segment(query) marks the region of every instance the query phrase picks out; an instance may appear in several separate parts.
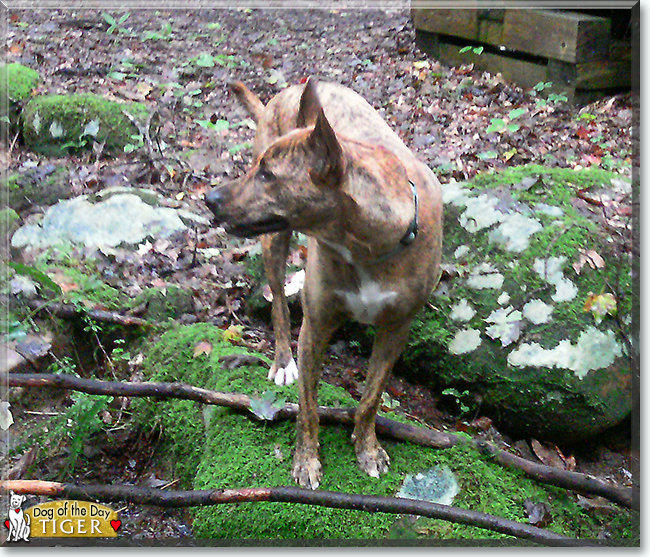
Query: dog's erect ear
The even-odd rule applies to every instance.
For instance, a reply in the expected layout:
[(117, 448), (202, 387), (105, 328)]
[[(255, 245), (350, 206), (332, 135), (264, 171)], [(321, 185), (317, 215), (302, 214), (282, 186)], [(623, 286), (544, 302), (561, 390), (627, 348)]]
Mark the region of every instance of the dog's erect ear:
[(314, 183), (327, 186), (334, 187), (338, 185), (342, 178), (344, 169), (343, 152), (341, 146), (335, 133), (321, 108), (318, 114), (314, 128), (307, 141), (309, 147), (312, 153), (311, 167), (309, 172)]
[(317, 78), (310, 77), (307, 82), (300, 99), (299, 108), (297, 116), (297, 125), (300, 129), (314, 125), (317, 119), (318, 115), (322, 108), (320, 101), (317, 94)]
[(252, 92), (240, 81), (237, 81), (230, 84), (230, 89), (241, 103), (253, 117), (256, 122), (258, 122), (264, 117), (265, 111), (265, 107), (259, 98)]

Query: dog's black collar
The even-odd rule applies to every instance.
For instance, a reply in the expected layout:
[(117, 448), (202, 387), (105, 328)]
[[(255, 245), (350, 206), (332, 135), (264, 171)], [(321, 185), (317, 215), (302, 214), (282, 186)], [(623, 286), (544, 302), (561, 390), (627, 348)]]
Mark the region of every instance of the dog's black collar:
[(419, 224), (418, 197), (417, 187), (413, 181), (409, 180), (412, 189), (414, 210), (414, 216), (405, 234), (401, 239), (397, 246), (385, 254), (376, 259), (375, 262), (378, 263), (386, 261), (397, 255), (399, 253), (414, 242), (418, 234)]

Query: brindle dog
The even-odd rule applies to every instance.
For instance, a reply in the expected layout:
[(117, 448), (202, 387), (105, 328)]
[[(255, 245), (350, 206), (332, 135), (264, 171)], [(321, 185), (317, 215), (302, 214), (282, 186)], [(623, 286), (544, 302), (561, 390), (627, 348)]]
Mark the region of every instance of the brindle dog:
[[(376, 336), (368, 368), (366, 384), (356, 414), (352, 437), (360, 468), (375, 478), (389, 469), (389, 457), (376, 439), (375, 418), (387, 377), (404, 347), (414, 315), (422, 307), (439, 279), (442, 236), (442, 205), (440, 184), (430, 169), (417, 159), (366, 100), (344, 86), (310, 80), (306, 84), (286, 89), (265, 105), (240, 82), (233, 85), (235, 94), (257, 121), (253, 165), (244, 177), (209, 191), (205, 201), (228, 233), (249, 238), (261, 234), (266, 272), (273, 297), (273, 323), (276, 339), (275, 359), (269, 375), (278, 383), (290, 383), (298, 374), (300, 405), (292, 476), (302, 487), (318, 488), (322, 472), (319, 458), (317, 394), (322, 358), (332, 334), (348, 316), (376, 328)], [(299, 337), (297, 368), (291, 353), (288, 309), (283, 287), (290, 235), (295, 230), (308, 235), (308, 257), (302, 297), (303, 319)]]

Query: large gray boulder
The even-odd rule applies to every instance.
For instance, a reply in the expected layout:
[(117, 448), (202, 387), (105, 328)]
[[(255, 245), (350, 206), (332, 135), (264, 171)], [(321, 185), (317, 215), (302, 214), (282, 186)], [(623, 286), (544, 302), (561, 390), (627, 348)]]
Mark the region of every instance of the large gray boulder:
[(402, 371), (412, 373), (441, 390), (451, 387), (464, 396), (464, 409), (487, 411), (501, 426), (540, 438), (559, 441), (586, 439), (625, 419), (631, 411), (631, 366), (629, 357), (632, 307), (639, 302), (633, 294), (630, 251), (623, 241), (629, 230), (624, 202), (629, 200), (630, 182), (619, 175), (599, 170), (577, 171), (530, 166), (478, 178), (472, 183), (451, 183), (444, 186), (445, 214), (444, 258), (449, 271), (428, 306), (416, 320)]

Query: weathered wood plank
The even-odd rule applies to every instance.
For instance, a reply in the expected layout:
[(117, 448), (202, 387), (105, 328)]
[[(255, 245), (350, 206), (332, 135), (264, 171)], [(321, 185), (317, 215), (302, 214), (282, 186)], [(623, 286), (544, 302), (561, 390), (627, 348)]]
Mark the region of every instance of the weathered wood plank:
[(413, 22), (416, 29), (438, 34), (450, 35), (471, 40), (478, 40), (478, 10), (472, 9), (417, 9), (413, 8), (411, 12)]
[(479, 20), (479, 29), (478, 38), (479, 42), (491, 45), (498, 46), (502, 45), (503, 21), (489, 20), (485, 19), (483, 20)]
[(608, 53), (611, 21), (607, 19), (567, 11), (520, 9), (507, 9), (504, 20), (503, 43), (508, 48), (547, 58), (573, 63), (579, 63), (606, 58)]
[[(624, 49), (620, 48), (612, 52), (610, 59), (593, 61), (574, 65), (566, 63), (549, 61), (549, 72), (548, 79), (557, 81), (573, 88), (586, 91), (622, 89), (631, 87), (632, 79), (631, 48)], [(615, 51), (618, 56), (613, 56)]]

